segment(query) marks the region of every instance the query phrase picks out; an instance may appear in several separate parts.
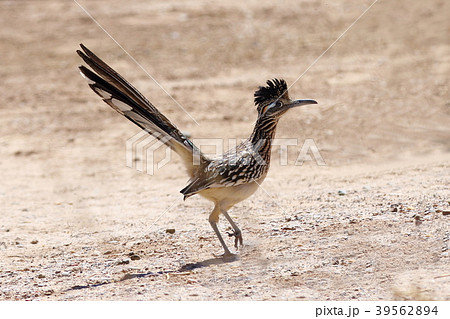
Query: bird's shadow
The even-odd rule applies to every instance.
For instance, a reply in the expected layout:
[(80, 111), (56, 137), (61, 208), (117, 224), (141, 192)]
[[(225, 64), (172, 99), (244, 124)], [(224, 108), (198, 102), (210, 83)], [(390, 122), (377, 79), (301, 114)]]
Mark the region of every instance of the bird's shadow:
[(126, 274), (121, 278), (117, 280), (103, 283), (90, 284), (84, 285), (77, 285), (70, 288), (65, 291), (67, 291), (84, 289), (97, 287), (110, 284), (124, 281), (136, 278), (154, 277), (164, 275), (176, 275), (187, 274), (191, 271), (195, 269), (201, 268), (208, 267), (212, 265), (217, 265), (229, 263), (236, 261), (239, 259), (238, 255), (234, 255), (216, 257), (193, 263), (189, 263), (182, 266), (176, 270), (164, 270), (155, 272), (139, 273), (130, 273)]
[(199, 262), (186, 264), (181, 267), (180, 267), (178, 271), (189, 271), (194, 269), (208, 267), (212, 265), (216, 265), (230, 263), (238, 260), (239, 259), (238, 255), (233, 254), (229, 256), (222, 256), (208, 259)]

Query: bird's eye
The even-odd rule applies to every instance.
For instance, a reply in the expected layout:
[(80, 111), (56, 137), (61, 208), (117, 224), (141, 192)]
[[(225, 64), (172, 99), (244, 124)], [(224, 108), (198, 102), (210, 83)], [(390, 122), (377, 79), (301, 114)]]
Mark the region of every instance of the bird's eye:
[(279, 101), (277, 101), (276, 104), (277, 107), (279, 107), (283, 106), (283, 102)]

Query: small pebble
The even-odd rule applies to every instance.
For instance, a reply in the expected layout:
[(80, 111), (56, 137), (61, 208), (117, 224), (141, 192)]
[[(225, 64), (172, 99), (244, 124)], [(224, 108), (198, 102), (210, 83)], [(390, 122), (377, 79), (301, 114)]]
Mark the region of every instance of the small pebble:
[(117, 263), (117, 265), (121, 265), (128, 264), (130, 263), (130, 259), (122, 259), (121, 261), (120, 259)]
[(347, 190), (343, 189), (339, 190), (338, 191), (338, 195), (343, 196), (341, 195), (346, 195), (347, 194)]
[(140, 260), (141, 259), (140, 256), (136, 255), (132, 255), (131, 254), (130, 259), (134, 261), (136, 260)]
[(107, 283), (111, 281), (111, 278), (106, 277), (104, 278), (100, 278), (92, 277), (88, 279), (89, 282), (97, 284), (102, 284)]
[(175, 229), (171, 228), (170, 229), (166, 229), (166, 233), (173, 234), (175, 233)]
[(139, 271), (142, 269), (140, 267), (136, 267), (132, 266), (127, 268), (129, 269), (127, 270)]
[(38, 240), (33, 240), (32, 239), (31, 244), (37, 244), (38, 242)]

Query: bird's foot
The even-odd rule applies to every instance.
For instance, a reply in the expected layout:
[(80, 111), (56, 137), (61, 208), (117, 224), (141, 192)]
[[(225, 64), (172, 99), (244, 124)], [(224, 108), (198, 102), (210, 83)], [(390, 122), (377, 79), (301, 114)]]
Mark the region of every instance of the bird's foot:
[(237, 254), (234, 254), (228, 251), (229, 252), (225, 252), (222, 254), (215, 254), (213, 253), (214, 258), (218, 258), (223, 260), (226, 261), (233, 261), (238, 259), (239, 258)]
[(241, 231), (238, 229), (231, 233), (227, 233), (229, 237), (235, 236), (235, 248), (238, 249), (238, 242), (240, 246), (243, 246), (243, 241)]
[(226, 251), (222, 254), (214, 254), (213, 252), (213, 256), (216, 258), (219, 258), (224, 260), (227, 261), (232, 261), (237, 259), (238, 257), (238, 255), (236, 254), (234, 254), (229, 251)]

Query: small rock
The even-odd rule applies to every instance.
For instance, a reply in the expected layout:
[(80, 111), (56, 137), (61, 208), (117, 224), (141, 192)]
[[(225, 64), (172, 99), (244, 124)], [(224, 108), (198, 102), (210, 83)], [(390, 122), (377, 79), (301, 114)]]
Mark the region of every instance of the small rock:
[(171, 228), (170, 229), (166, 229), (166, 233), (173, 234), (175, 233), (175, 229)]
[(131, 279), (136, 278), (136, 274), (126, 274), (119, 280), (124, 281), (122, 280), (127, 280)]
[(445, 216), (450, 215), (450, 211), (446, 210), (447, 211), (442, 211), (442, 214)]
[(106, 277), (102, 278), (92, 277), (88, 279), (88, 282), (95, 284), (103, 284), (107, 283), (111, 281), (111, 278)]
[(38, 240), (33, 240), (32, 239), (31, 244), (37, 244), (38, 242)]
[(112, 279), (109, 277), (103, 277), (101, 278), (100, 278), (97, 280), (101, 283), (106, 283), (111, 281)]
[(347, 190), (343, 189), (339, 190), (338, 191), (338, 195), (342, 196), (347, 194)]
[(54, 293), (54, 290), (53, 289), (49, 289), (44, 291), (44, 295), (50, 295)]
[(141, 267), (137, 266), (131, 266), (127, 268), (128, 270), (135, 271), (141, 271)]
[(117, 263), (117, 265), (123, 265), (128, 264), (130, 263), (130, 259), (121, 259), (123, 260), (119, 260)]
[(140, 256), (136, 255), (131, 255), (130, 258), (132, 261), (139, 260), (141, 259)]
[(441, 255), (445, 257), (448, 257), (449, 255), (448, 251), (446, 251), (441, 254)]
[(65, 276), (69, 276), (72, 274), (70, 272), (66, 271), (60, 273), (62, 274), (60, 275)]
[(418, 226), (422, 224), (422, 221), (421, 216), (417, 215), (414, 216), (415, 224), (417, 226)]
[(46, 277), (44, 276), (46, 275), (41, 274), (40, 273), (37, 277), (41, 279)]

